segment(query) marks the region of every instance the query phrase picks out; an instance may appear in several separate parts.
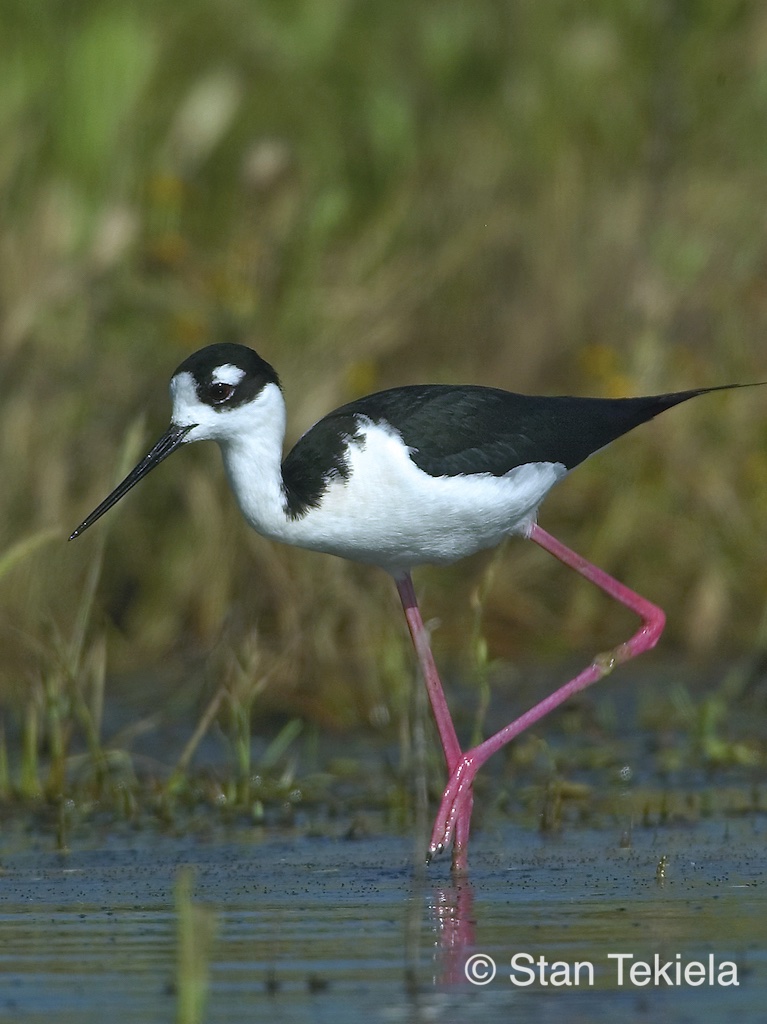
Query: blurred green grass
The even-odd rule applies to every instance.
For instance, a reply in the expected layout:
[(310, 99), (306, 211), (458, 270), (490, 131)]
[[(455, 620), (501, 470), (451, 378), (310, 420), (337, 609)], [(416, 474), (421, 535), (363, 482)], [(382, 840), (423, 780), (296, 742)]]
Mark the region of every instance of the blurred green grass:
[[(168, 375), (191, 350), (224, 337), (251, 343), (282, 373), (290, 415), (290, 440), (331, 407), (372, 389), (418, 381), (476, 382), (541, 393), (635, 394), (766, 377), (767, 237), (764, 227), (767, 11), (759, 4), (714, 0), (622, 4), (483, 0), (372, 4), (363, 0), (196, 0), (186, 3), (95, 0), (66, 4), (7, 0), (0, 57), (0, 552), (75, 526), (112, 486), (126, 434), (138, 430), (147, 446), (166, 425)], [(340, 726), (395, 719), (407, 701), (410, 655), (390, 582), (381, 574), (319, 555), (282, 549), (252, 534), (239, 518), (214, 451), (189, 450), (173, 459), (113, 514), (85, 642), (113, 675), (196, 657), (258, 665), (258, 704)], [(665, 650), (724, 660), (764, 644), (767, 466), (765, 393), (758, 389), (698, 399), (589, 461), (551, 496), (540, 517), (545, 527), (668, 610)], [(492, 556), (499, 559), (483, 605), (488, 658), (552, 657), (622, 639), (624, 615), (529, 545), (517, 541), (501, 553), (419, 576), (427, 614), (442, 621), (433, 638), (439, 661), (468, 658), (473, 617), (469, 601)], [(16, 706), (59, 671), (75, 636), (99, 541), (90, 534), (73, 546), (48, 540), (14, 561), (0, 579), (0, 696)]]

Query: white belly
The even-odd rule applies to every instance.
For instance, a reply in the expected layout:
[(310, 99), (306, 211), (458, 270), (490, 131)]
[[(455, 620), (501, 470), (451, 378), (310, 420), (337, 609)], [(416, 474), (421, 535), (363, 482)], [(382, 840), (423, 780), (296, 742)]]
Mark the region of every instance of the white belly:
[(540, 463), (521, 466), (500, 477), (484, 474), (456, 477), (433, 477), (420, 470), (411, 460), (398, 437), (376, 429), (367, 432), (362, 446), (351, 444), (348, 480), (338, 477), (330, 483), (318, 507), (312, 508), (298, 519), (284, 521), (278, 538), (292, 544), (376, 565), (392, 571), (412, 568), (418, 565), (448, 563), (497, 544), (510, 534), (525, 533), (534, 520), (537, 509), (549, 489), (567, 473), (560, 463)]

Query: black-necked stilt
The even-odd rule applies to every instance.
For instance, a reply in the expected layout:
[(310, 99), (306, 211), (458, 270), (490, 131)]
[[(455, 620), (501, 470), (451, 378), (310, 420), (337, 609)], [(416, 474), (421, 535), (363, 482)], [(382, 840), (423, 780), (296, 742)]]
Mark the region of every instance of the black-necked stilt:
[[(702, 393), (741, 386), (729, 385), (648, 397), (614, 399), (527, 396), (486, 387), (432, 385), (400, 387), (361, 398), (330, 413), (307, 431), (283, 460), (286, 411), (278, 376), (273, 368), (249, 348), (235, 344), (213, 344), (191, 355), (176, 370), (169, 385), (173, 404), (172, 425), (136, 468), (74, 531), (70, 540), (85, 531), (134, 485), (182, 444), (208, 439), (219, 443), (229, 480), (245, 519), (261, 534), (280, 541), (378, 566), (389, 572), (395, 580), (428, 691), (450, 777), (441, 802), (429, 848), (429, 857), (453, 841), (453, 867), (466, 869), (473, 780), (480, 766), (506, 743), (572, 695), (608, 673), (616, 665), (655, 646), (665, 624), (663, 611), (560, 543), (536, 524), (537, 509), (551, 487), (593, 452), (661, 412)], [(596, 658), (583, 672), (474, 749), (461, 751), (418, 607), (411, 577), (412, 567), (428, 563), (445, 564), (494, 545), (515, 533), (529, 538), (642, 618), (642, 626), (627, 642)]]

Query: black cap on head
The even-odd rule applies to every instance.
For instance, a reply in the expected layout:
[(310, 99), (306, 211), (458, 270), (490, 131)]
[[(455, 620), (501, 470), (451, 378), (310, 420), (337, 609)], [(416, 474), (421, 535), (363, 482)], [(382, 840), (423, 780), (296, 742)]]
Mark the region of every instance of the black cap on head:
[[(214, 407), (225, 404), (228, 409), (250, 402), (268, 383), (280, 384), (276, 371), (252, 349), (236, 343), (225, 342), (209, 345), (193, 353), (179, 365), (174, 373), (174, 377), (185, 372), (193, 377), (198, 397), (203, 402)], [(235, 367), (242, 371), (241, 377), (228, 383), (226, 376), (216, 372), (227, 366)], [(230, 392), (224, 396), (224, 389), (228, 386)]]

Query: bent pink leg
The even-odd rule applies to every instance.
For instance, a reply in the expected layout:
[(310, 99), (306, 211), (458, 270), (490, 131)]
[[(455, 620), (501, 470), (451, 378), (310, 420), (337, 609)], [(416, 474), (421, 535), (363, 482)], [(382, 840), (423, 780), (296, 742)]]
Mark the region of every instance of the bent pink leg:
[[(449, 773), (452, 775), (461, 761), (462, 753), (430, 646), (429, 634), (423, 623), (410, 574), (406, 573), (395, 578), (396, 584), (425, 683)], [(463, 787), (460, 801), (456, 802), (453, 818), (454, 849), (453, 854), (453, 870), (458, 873), (465, 873), (467, 866), (467, 848), (473, 799), (470, 785)]]
[(531, 539), (640, 617), (643, 625), (629, 640), (610, 651), (596, 656), (591, 664), (578, 675), (507, 726), (464, 755), (453, 771), (442, 798), (429, 849), (430, 856), (442, 850), (456, 831), (458, 820), (463, 818), (466, 795), (479, 768), (495, 753), (523, 731), (544, 717), (570, 697), (611, 672), (615, 666), (655, 647), (665, 625), (665, 615), (662, 610), (568, 548), (534, 523), (529, 534)]

